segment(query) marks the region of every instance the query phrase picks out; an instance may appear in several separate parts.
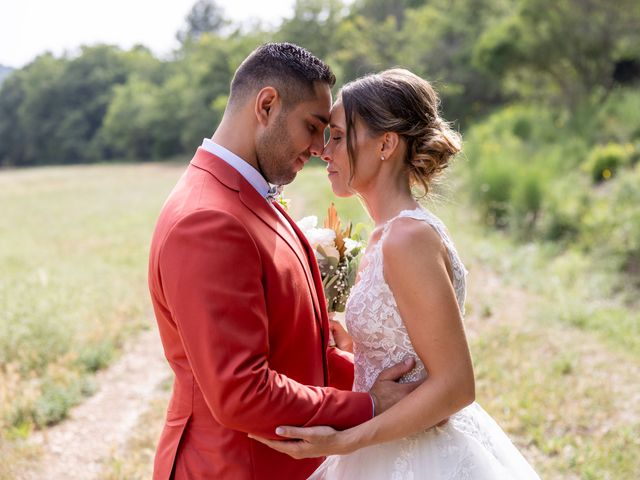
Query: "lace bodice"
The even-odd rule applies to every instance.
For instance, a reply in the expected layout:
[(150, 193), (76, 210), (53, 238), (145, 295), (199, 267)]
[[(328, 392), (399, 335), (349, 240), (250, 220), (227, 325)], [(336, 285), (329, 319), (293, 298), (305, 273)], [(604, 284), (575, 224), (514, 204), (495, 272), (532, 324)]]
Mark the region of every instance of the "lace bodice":
[[(416, 480), (420, 479), (449, 480), (540, 480), (537, 475), (495, 422), (476, 402), (451, 415), (445, 425), (428, 429), (396, 440), (363, 448), (347, 455), (331, 455), (310, 478), (310, 480)], [(352, 291), (346, 306), (346, 322), (353, 339), (355, 359), (354, 391), (368, 391), (382, 370), (399, 362), (409, 355), (417, 359), (417, 367), (402, 378), (403, 382), (426, 378), (427, 372), (415, 352), (398, 310), (393, 294), (383, 276), (383, 244), (394, 220), (405, 217), (425, 222), (437, 232), (447, 250), (452, 268), (452, 281), (460, 311), (464, 312), (466, 271), (441, 221), (427, 210), (419, 209), (404, 211), (384, 225), (379, 241), (371, 245), (364, 258), (357, 282)]]
[(392, 223), (399, 218), (411, 218), (426, 222), (438, 233), (447, 249), (451, 263), (453, 275), (453, 284), (460, 311), (464, 312), (466, 270), (459, 257), (443, 223), (433, 214), (422, 208), (411, 210), (405, 210), (385, 224), (379, 241), (366, 252), (358, 280), (354, 286), (346, 306), (345, 320), (353, 340), (354, 348), (355, 378), (354, 391), (368, 391), (382, 370), (402, 361), (406, 356), (413, 356), (417, 361), (416, 367), (400, 380), (407, 382), (425, 378), (427, 374), (424, 366), (415, 353), (407, 331), (401, 319), (395, 299), (383, 276), (383, 251), (382, 246)]

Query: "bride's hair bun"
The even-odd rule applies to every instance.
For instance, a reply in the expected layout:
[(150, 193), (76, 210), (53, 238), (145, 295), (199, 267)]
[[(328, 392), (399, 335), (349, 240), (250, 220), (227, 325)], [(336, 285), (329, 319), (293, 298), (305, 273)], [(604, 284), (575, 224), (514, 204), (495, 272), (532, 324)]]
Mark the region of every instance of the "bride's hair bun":
[(421, 185), (426, 195), (435, 177), (447, 167), (452, 159), (461, 149), (461, 137), (439, 114), (439, 97), (429, 82), (407, 70), (395, 68), (363, 77), (347, 84), (342, 88), (340, 95), (345, 111), (349, 156), (353, 173), (355, 170), (355, 121), (358, 116), (372, 133), (394, 132), (404, 139), (407, 145), (405, 160), (411, 183)]
[(461, 149), (461, 142), (460, 135), (451, 128), (445, 121), (438, 117), (430, 126), (426, 127), (424, 133), (413, 138), (409, 138), (408, 142), (411, 146), (407, 156), (407, 160), (410, 170), (410, 174), (413, 182), (418, 182), (423, 185), (426, 194), (434, 178), (441, 172), (448, 167), (450, 161)]

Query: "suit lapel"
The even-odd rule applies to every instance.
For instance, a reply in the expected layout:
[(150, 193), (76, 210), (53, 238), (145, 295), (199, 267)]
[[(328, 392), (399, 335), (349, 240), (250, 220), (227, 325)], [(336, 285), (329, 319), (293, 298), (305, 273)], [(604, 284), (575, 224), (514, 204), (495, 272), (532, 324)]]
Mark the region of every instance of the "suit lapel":
[(240, 173), (221, 159), (200, 147), (191, 162), (194, 166), (206, 170), (228, 187), (238, 192), (240, 200), (246, 205), (248, 209), (287, 243), (298, 259), (303, 269), (312, 298), (316, 320), (322, 333), (323, 349), (325, 349), (328, 341), (328, 321), (326, 317), (325, 309), (320, 307), (320, 301), (325, 302), (322, 284), (314, 253), (305, 237), (295, 223), (277, 203), (273, 203), (279, 210), (292, 227), (297, 237), (284, 225), (276, 212), (271, 206)]
[(280, 205), (274, 204), (280, 210), (283, 215), (291, 225), (306, 253), (306, 257), (308, 261), (306, 270), (310, 275), (309, 279), (312, 283), (311, 291), (316, 311), (316, 317), (320, 325), (322, 333), (323, 351), (327, 348), (329, 337), (329, 330), (324, 289), (317, 261), (313, 250), (306, 237), (302, 232), (297, 225)]
[[(286, 220), (291, 226), (296, 236), (284, 224), (270, 204), (249, 185), (249, 189), (240, 189), (240, 198), (250, 210), (279, 235), (289, 246), (293, 250), (299, 261), (305, 275), (315, 312), (315, 319), (321, 332), (323, 355), (328, 343), (328, 321), (322, 313), (326, 310), (320, 307), (319, 292), (323, 292), (323, 288), (314, 253), (304, 235), (299, 229), (296, 224), (276, 202), (273, 204), (283, 215)], [(318, 275), (314, 275), (313, 266), (316, 270)]]
[(308, 276), (317, 317), (323, 332), (323, 342), (328, 342), (328, 318), (326, 318), (326, 308), (324, 308), (326, 301), (324, 295), (324, 290), (319, 269), (314, 252), (306, 237), (302, 232), (297, 225), (279, 204), (274, 203), (275, 207), (279, 210), (292, 227), (299, 241), (305, 252), (305, 256), (307, 260), (305, 272)]
[(312, 288), (313, 284), (309, 270), (307, 257), (300, 243), (279, 217), (275, 210), (271, 206), (253, 187), (247, 184), (247, 188), (241, 188), (239, 192), (239, 196), (241, 200), (248, 208), (255, 215), (270, 228), (278, 234), (288, 245), (293, 250), (305, 272), (310, 289)]

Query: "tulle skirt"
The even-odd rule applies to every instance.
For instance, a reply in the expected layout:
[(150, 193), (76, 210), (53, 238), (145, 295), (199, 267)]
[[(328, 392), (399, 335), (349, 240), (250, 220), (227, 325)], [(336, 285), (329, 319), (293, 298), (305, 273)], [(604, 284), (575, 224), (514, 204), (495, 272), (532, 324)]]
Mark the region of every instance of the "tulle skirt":
[(452, 416), (447, 424), (406, 438), (361, 449), (348, 455), (331, 456), (308, 478), (312, 480), (417, 480), (421, 479), (448, 480), (465, 480), (540, 479), (536, 473), (498, 425), (476, 402)]

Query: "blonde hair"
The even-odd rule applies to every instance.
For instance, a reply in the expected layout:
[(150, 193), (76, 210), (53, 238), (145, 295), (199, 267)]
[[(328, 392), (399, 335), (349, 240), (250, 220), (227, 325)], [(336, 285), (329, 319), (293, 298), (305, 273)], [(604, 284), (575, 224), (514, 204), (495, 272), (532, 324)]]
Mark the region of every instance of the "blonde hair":
[(406, 143), (405, 164), (407, 168), (411, 185), (420, 185), (423, 189), (426, 196), (435, 177), (445, 169), (456, 154), (461, 151), (461, 137), (439, 114), (440, 101), (438, 95), (429, 82), (405, 69), (395, 68), (359, 78), (345, 85), (339, 93), (345, 110), (347, 146), (351, 168), (352, 178), (355, 173), (356, 143), (355, 120), (360, 118), (371, 133), (396, 132)]

